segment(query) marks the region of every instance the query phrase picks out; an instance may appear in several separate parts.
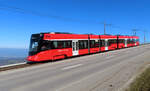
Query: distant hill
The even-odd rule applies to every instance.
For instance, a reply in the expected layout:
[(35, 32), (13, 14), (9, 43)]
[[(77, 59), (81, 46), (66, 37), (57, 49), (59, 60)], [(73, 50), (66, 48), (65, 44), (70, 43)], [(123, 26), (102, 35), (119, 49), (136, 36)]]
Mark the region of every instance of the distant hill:
[(17, 63), (24, 62), (27, 60), (25, 60), (28, 54), (28, 49), (24, 49), (10, 48), (0, 48), (0, 66), (5, 65)]

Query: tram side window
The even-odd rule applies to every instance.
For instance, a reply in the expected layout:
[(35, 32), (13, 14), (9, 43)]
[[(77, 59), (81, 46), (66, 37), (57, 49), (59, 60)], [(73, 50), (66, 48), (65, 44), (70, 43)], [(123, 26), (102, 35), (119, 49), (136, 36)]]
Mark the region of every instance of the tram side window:
[(99, 40), (96, 40), (95, 43), (95, 47), (100, 47), (100, 45)]
[(79, 49), (84, 49), (84, 45), (83, 41), (79, 40)]
[(61, 49), (65, 47), (65, 45), (64, 41), (58, 41), (58, 49)]
[(108, 40), (108, 45), (109, 47), (112, 43), (113, 44), (117, 43), (116, 39), (110, 39), (112, 40)]
[(134, 39), (130, 39), (131, 43), (134, 43)]
[(119, 39), (119, 43), (125, 43), (125, 40), (123, 39)]
[(136, 42), (139, 42), (139, 39), (136, 39)]
[(90, 48), (94, 48), (95, 46), (95, 40), (90, 40)]
[(58, 47), (58, 42), (57, 41), (53, 41), (52, 43), (51, 41), (51, 48), (53, 49), (57, 49)]
[(128, 39), (127, 42), (128, 44), (133, 43), (133, 39)]
[(51, 44), (51, 49), (57, 49), (68, 48), (72, 48), (72, 42), (70, 41), (52, 41)]
[(87, 49), (88, 47), (88, 40), (79, 40), (79, 49)]
[(72, 41), (66, 41), (66, 48), (72, 48)]
[(100, 46), (103, 47), (105, 46), (105, 40), (100, 40)]
[(136, 39), (132, 39), (133, 43), (136, 43)]
[(50, 42), (46, 41), (43, 41), (42, 45), (41, 43), (41, 49), (39, 50), (43, 51), (46, 50), (51, 49), (51, 47)]
[(90, 40), (90, 48), (94, 48), (99, 47), (99, 41), (97, 40)]
[(129, 44), (131, 43), (129, 38), (127, 41), (128, 45)]
[(90, 48), (95, 48), (96, 46), (95, 40), (90, 40)]

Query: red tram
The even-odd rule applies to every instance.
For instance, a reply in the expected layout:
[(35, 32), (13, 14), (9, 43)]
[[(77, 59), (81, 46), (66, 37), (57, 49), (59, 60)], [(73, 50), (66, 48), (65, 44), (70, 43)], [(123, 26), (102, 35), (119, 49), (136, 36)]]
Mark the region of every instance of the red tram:
[(93, 53), (101, 52), (110, 50), (114, 50), (120, 48), (124, 48), (128, 47), (137, 46), (139, 45), (139, 37), (137, 36), (131, 36), (113, 35), (101, 35), (83, 34), (78, 34), (60, 33), (55, 32), (53, 33), (46, 33), (32, 34), (30, 44), (29, 55), (27, 59), (29, 61), (37, 62), (44, 61), (52, 60), (61, 59), (68, 57), (76, 56), (79, 55), (83, 55)]

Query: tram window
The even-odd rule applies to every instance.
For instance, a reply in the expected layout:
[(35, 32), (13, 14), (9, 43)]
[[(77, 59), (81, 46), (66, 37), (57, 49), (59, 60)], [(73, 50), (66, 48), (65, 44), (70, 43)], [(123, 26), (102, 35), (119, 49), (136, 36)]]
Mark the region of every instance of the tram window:
[(73, 51), (75, 51), (75, 42), (73, 42)]
[(60, 49), (64, 48), (64, 42), (62, 41), (58, 41), (58, 49)]
[(133, 43), (133, 39), (129, 39), (127, 40), (128, 44)]
[(79, 40), (79, 49), (84, 49), (84, 45), (83, 41)]
[(130, 42), (133, 43), (134, 43), (132, 38), (131, 40), (130, 38)]
[(71, 42), (72, 41), (58, 41), (58, 49), (65, 48), (71, 48), (72, 47)]
[(51, 45), (52, 49), (57, 49), (58, 47), (58, 42), (57, 41), (53, 41)]
[(95, 47), (99, 47), (100, 45), (99, 41), (97, 41), (99, 40), (95, 41)]
[(78, 50), (78, 42), (76, 42), (76, 50)]
[(57, 49), (68, 48), (72, 48), (72, 42), (70, 41), (51, 41), (50, 44), (51, 49)]
[(97, 39), (97, 43), (95, 40), (90, 40), (90, 48), (94, 48), (99, 47), (99, 41)]
[(113, 45), (113, 40), (108, 40), (108, 45), (109, 47), (112, 43)]
[(70, 41), (65, 41), (66, 45), (65, 49), (66, 48), (72, 48), (72, 42)]
[(135, 43), (137, 41), (134, 39), (132, 39), (133, 43)]
[(90, 48), (95, 48), (95, 40), (90, 40)]
[(111, 39), (109, 40), (108, 41), (108, 46), (112, 44), (113, 44), (117, 43), (116, 39)]
[(88, 48), (88, 40), (79, 40), (79, 49), (84, 49)]
[(136, 39), (136, 42), (139, 42), (139, 39)]
[(129, 44), (131, 43), (129, 38), (127, 41), (128, 45)]
[(108, 47), (109, 45), (108, 46), (108, 41), (105, 40), (105, 46)]
[(119, 43), (125, 43), (125, 40), (123, 39), (119, 39)]
[(50, 46), (50, 42), (46, 41), (43, 41), (42, 45), (41, 43), (41, 47), (40, 50), (42, 51), (47, 50), (51, 48)]
[(84, 43), (84, 48), (88, 48), (88, 40), (85, 40)]
[(105, 46), (105, 40), (100, 40), (100, 45), (101, 47)]

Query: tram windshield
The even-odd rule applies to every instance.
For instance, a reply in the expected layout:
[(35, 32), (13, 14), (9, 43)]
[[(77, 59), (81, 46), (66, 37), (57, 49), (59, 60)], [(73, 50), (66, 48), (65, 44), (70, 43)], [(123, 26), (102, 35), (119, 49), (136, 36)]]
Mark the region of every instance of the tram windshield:
[(33, 52), (34, 51), (35, 53), (38, 49), (38, 40), (34, 40), (36, 39), (32, 40), (31, 41), (30, 46), (30, 50), (28, 51)]
[(33, 34), (31, 37), (29, 51), (29, 55), (33, 55), (37, 53), (39, 51), (39, 47), (40, 35), (38, 34)]

